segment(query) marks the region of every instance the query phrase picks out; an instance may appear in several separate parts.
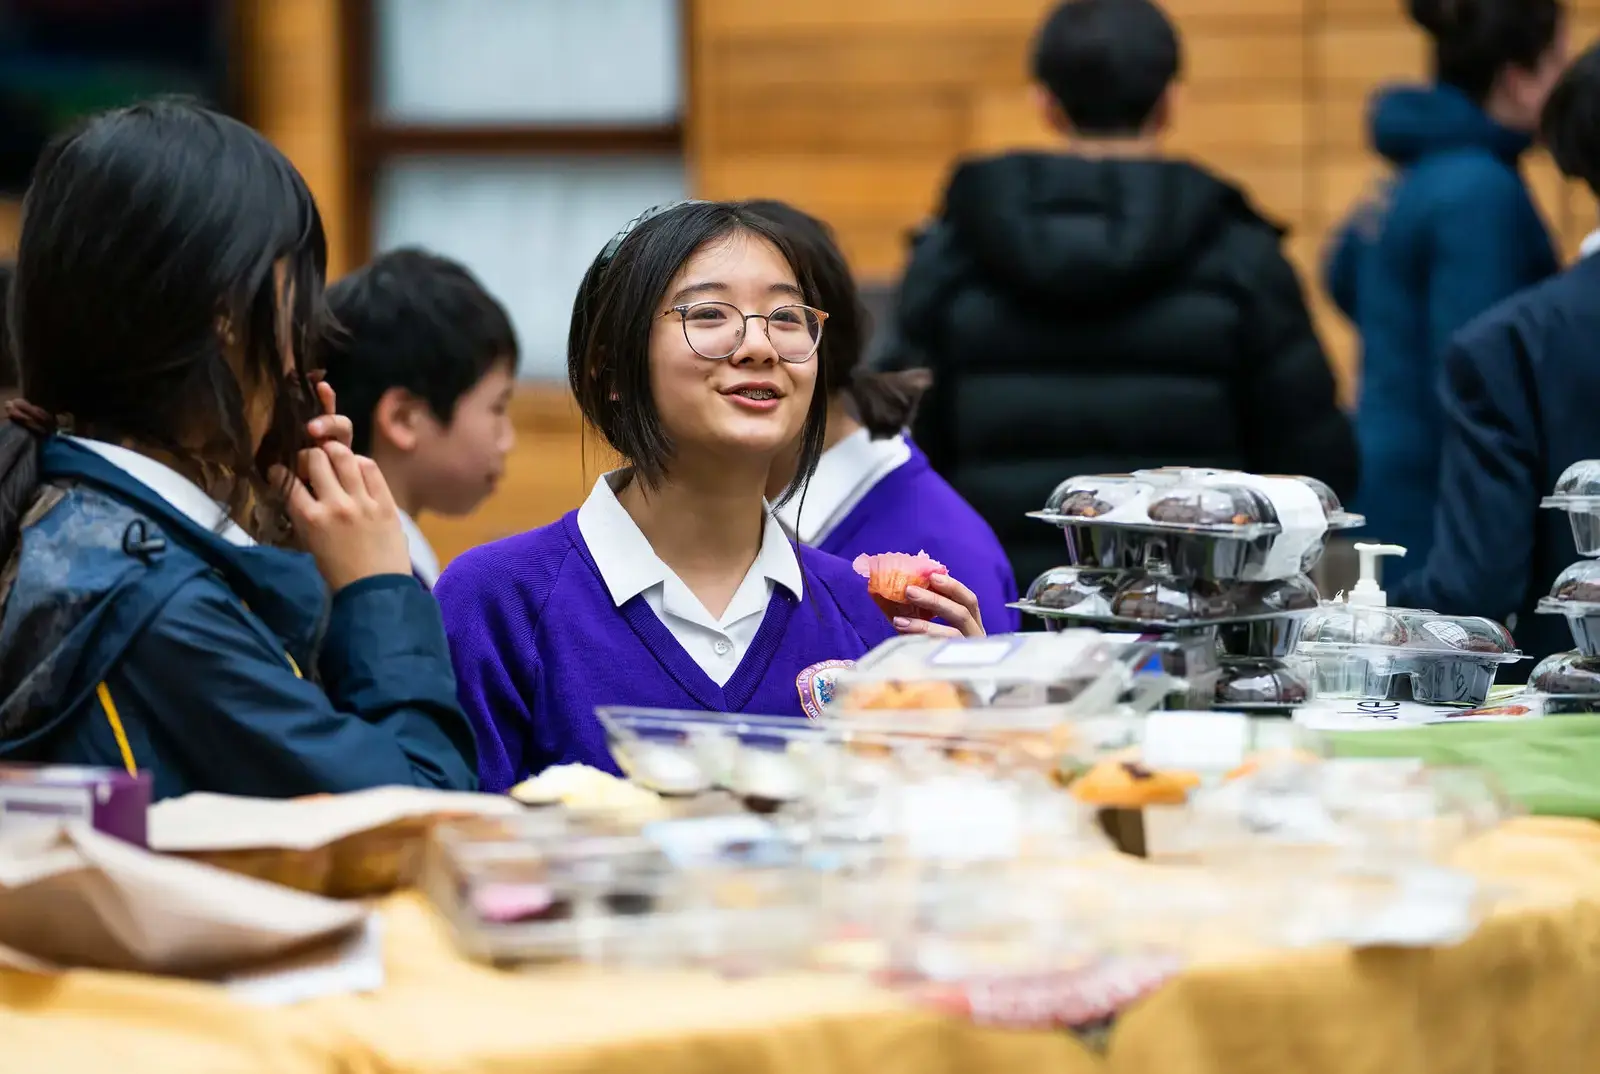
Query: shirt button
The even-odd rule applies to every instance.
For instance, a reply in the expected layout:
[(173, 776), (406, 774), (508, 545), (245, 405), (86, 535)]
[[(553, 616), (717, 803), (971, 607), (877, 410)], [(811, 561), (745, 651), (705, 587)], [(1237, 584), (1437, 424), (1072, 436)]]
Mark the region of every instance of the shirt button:
[(720, 639), (715, 642), (713, 647), (716, 654), (720, 656), (725, 656), (731, 651), (733, 647), (731, 642), (725, 639)]

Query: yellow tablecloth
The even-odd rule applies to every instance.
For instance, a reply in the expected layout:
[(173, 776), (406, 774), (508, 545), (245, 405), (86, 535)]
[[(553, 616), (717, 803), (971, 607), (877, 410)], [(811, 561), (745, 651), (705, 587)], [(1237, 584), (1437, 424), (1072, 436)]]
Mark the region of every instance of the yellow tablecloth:
[(1432, 1074), (1593, 1074), (1600, 1069), (1600, 825), (1585, 821), (1525, 818), (1466, 847), (1461, 864), (1517, 889), (1514, 898), (1468, 942), (1451, 949), (1409, 951), (1323, 950), (1275, 954), (1189, 971), (1123, 1017), (1106, 1056), (1093, 1056), (1066, 1034), (983, 1031), (914, 1009), (863, 983), (807, 976), (733, 983), (693, 974), (621, 975), (578, 970), (523, 975), (488, 971), (457, 958), (441, 926), (418, 896), (402, 894), (384, 904), (388, 982), (376, 995), (331, 997), (288, 1009), (245, 1008), (210, 986), (83, 971), (52, 979), (0, 974), (0, 1072), (130, 1074), (281, 1072), (481, 1074), (515, 1071), (607, 1073), (860, 1074)]

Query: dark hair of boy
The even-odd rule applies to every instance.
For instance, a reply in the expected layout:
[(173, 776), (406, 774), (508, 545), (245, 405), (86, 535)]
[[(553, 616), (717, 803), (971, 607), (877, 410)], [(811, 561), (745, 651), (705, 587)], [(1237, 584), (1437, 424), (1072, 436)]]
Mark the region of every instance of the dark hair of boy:
[[(568, 339), (568, 379), (584, 419), (623, 458), (647, 487), (658, 487), (670, 469), (673, 447), (653, 398), (650, 369), (650, 340), (659, 305), (676, 273), (704, 246), (728, 236), (748, 233), (771, 243), (791, 267), (808, 304), (825, 309), (814, 281), (788, 233), (745, 203), (689, 201), (645, 212), (609, 242), (586, 271), (575, 298)], [(833, 388), (828, 363), (819, 362), (814, 391), (801, 437), (801, 454), (789, 495), (799, 490), (815, 471), (825, 439), (829, 396)]]
[(1561, 0), (1409, 0), (1409, 14), (1432, 38), (1434, 76), (1440, 82), (1456, 87), (1475, 102), (1482, 103), (1488, 96), (1502, 70), (1509, 65), (1532, 71), (1536, 68), (1560, 31), (1564, 10)]
[(385, 392), (399, 387), (425, 402), (439, 423), (449, 427), (458, 401), (498, 364), (516, 368), (520, 354), (515, 332), (506, 311), (467, 268), (453, 260), (415, 247), (386, 252), (328, 288), (328, 305), (339, 326), (325, 343), (323, 352), (327, 380), (337, 393), (340, 411), (350, 416), (354, 429), (354, 450), (365, 455), (371, 451), (374, 412)]
[(830, 314), (820, 348), (820, 360), (828, 369), (828, 383), (845, 393), (855, 416), (876, 440), (897, 435), (912, 422), (918, 402), (932, 380), (928, 370), (876, 371), (866, 365), (864, 354), (870, 332), (870, 320), (847, 262), (831, 230), (824, 222), (783, 201), (762, 199), (748, 202), (747, 206), (783, 229), (793, 243), (795, 251), (816, 283), (821, 308)]
[[(15, 271), (9, 290), (10, 334), (28, 403), (92, 438), (162, 451), (181, 472), (233, 474), (223, 499), (234, 512), (255, 498), (254, 516), (265, 533), (285, 523), (282, 489), (269, 487), (265, 475), (274, 464), (292, 470), (297, 452), (310, 444), (305, 425), (317, 408), (305, 384), (324, 325), (325, 237), (319, 211), (301, 176), (277, 148), (244, 124), (183, 101), (161, 100), (103, 113), (52, 140), (38, 161), (24, 205)], [(15, 424), (0, 427), (0, 562), (14, 549), (22, 512), (38, 488), (37, 438)], [(274, 399), (270, 431), (258, 450), (252, 443), (244, 390), (269, 385)], [(244, 367), (234, 369), (224, 337), (236, 338)], [(285, 354), (293, 356), (294, 373), (286, 376)]]
[(1181, 70), (1181, 48), (1177, 33), (1162, 9), (1150, 0), (1068, 0), (1055, 8), (1040, 28), (1033, 43), (1032, 77), (1050, 93), (1073, 129), (1083, 137), (1129, 136), (1143, 131)]
[(1596, 196), (1600, 198), (1600, 44), (1588, 49), (1571, 63), (1554, 88), (1541, 115), (1540, 134), (1559, 170), (1567, 179), (1582, 180)]
[(10, 286), (14, 273), (14, 265), (10, 262), (0, 262), (0, 397), (10, 396), (18, 390), (19, 376), (10, 334), (9, 298)]

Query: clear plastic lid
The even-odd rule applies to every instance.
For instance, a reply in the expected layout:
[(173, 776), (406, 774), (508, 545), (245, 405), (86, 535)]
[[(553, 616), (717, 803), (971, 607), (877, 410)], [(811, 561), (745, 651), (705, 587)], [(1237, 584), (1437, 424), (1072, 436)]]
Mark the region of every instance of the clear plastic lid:
[(1575, 651), (1555, 654), (1542, 660), (1530, 674), (1528, 684), (1530, 688), (1543, 694), (1600, 698), (1600, 657), (1591, 657)]
[(1522, 658), (1510, 634), (1502, 625), (1488, 618), (1444, 615), (1435, 612), (1387, 607), (1354, 606), (1330, 601), (1309, 617), (1302, 634), (1301, 649), (1314, 654), (1339, 649), (1365, 648), (1425, 654), (1458, 654), (1512, 661)]
[(1109, 616), (1111, 612), (1111, 599), (1117, 587), (1127, 577), (1122, 572), (1084, 569), (1073, 567), (1055, 567), (1039, 576), (1029, 587), (1027, 601), (1041, 608), (1057, 610), (1072, 609), (1085, 616)]
[(1149, 485), (1129, 475), (1087, 475), (1070, 478), (1057, 486), (1045, 504), (1045, 512), (1076, 518), (1092, 518), (1104, 516), (1145, 495), (1149, 490)]
[(1582, 460), (1574, 463), (1565, 470), (1557, 482), (1552, 494), (1544, 499), (1541, 505), (1548, 508), (1559, 508), (1577, 505), (1584, 506), (1600, 505), (1600, 460)]
[(1262, 475), (1269, 477), (1281, 477), (1296, 481), (1311, 489), (1316, 495), (1323, 508), (1330, 530), (1341, 530), (1359, 528), (1365, 525), (1365, 517), (1347, 510), (1335, 492), (1325, 483), (1318, 479), (1303, 475)]
[(1270, 501), (1258, 490), (1243, 485), (1184, 483), (1158, 491), (1151, 497), (1146, 513), (1152, 522), (1191, 527), (1242, 527), (1276, 525), (1277, 517)]
[(1586, 559), (1572, 565), (1560, 574), (1553, 585), (1549, 597), (1541, 602), (1540, 610), (1573, 614), (1600, 614), (1600, 561)]
[(1309, 702), (1312, 697), (1311, 684), (1306, 676), (1283, 661), (1274, 659), (1234, 659), (1224, 663), (1216, 689), (1216, 704), (1222, 707), (1265, 707), (1280, 708), (1297, 706)]
[(1131, 578), (1118, 587), (1111, 599), (1111, 610), (1115, 617), (1154, 623), (1218, 622), (1314, 611), (1319, 605), (1319, 595), (1314, 582), (1305, 575), (1275, 582), (1217, 582), (1147, 575)]

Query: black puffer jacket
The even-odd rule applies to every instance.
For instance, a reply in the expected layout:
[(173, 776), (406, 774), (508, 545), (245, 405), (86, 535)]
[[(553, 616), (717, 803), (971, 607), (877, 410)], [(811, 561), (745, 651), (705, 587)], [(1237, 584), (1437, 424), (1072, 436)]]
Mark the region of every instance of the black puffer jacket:
[(1186, 162), (1152, 159), (1096, 159), (1028, 153), (963, 163), (952, 176), (941, 215), (917, 240), (880, 361), (889, 367), (929, 366), (936, 380), (915, 421), (914, 436), (934, 465), (996, 530), (1023, 587), (1063, 557), (1061, 535), (1024, 514), (1041, 507), (1056, 483), (1071, 475), (1178, 463), (1317, 476), (1347, 499), (1355, 490), (1358, 463), (1351, 427), (1336, 403), (1334, 381), (1310, 321), (1296, 274), (1281, 252), (1282, 231), (1257, 213), (1237, 188)]

